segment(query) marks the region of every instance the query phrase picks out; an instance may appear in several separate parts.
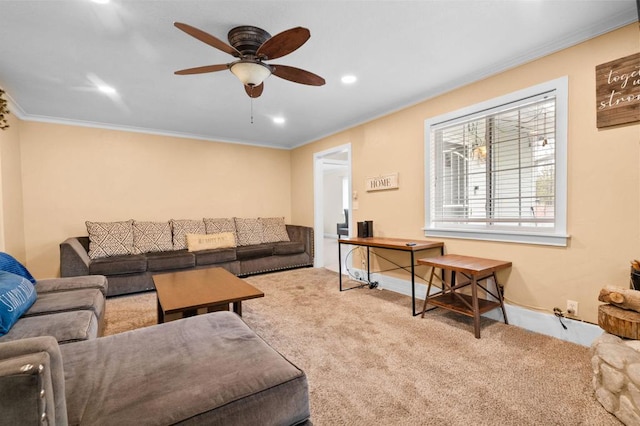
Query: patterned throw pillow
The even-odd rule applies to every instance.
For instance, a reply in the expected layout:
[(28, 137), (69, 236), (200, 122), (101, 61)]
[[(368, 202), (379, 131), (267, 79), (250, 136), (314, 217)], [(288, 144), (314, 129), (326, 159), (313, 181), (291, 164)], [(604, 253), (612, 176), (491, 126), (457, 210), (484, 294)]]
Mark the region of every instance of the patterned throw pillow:
[(236, 227), (235, 222), (233, 218), (204, 218), (205, 228), (207, 234), (215, 234), (227, 232), (236, 232)]
[(267, 243), (275, 242), (290, 241), (290, 239), (285, 226), (284, 217), (272, 217), (270, 218), (259, 218), (262, 225), (263, 234), (263, 238), (262, 242)]
[(186, 234), (205, 234), (205, 226), (203, 220), (177, 220), (171, 219), (171, 223), (173, 232), (173, 249), (178, 250), (187, 249)]
[(238, 246), (242, 246), (253, 245), (262, 243), (263, 237), (262, 224), (258, 218), (234, 218), (236, 227), (236, 241)]
[(133, 241), (134, 253), (140, 254), (142, 253), (168, 251), (173, 250), (173, 246), (171, 230), (171, 226), (169, 222), (148, 222), (134, 221), (133, 226)]
[(89, 235), (90, 242), (89, 247), (89, 257), (93, 259), (121, 255), (131, 254), (133, 251), (133, 219), (128, 221), (110, 222), (94, 222), (86, 221), (87, 230)]

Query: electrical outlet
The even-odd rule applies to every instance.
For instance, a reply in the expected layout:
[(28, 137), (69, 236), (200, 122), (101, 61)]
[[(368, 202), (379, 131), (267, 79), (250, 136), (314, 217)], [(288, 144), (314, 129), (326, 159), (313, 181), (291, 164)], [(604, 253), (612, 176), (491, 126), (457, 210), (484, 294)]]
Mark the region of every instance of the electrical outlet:
[(578, 302), (576, 301), (571, 300), (567, 300), (567, 304), (566, 309), (568, 315), (573, 316), (578, 316)]

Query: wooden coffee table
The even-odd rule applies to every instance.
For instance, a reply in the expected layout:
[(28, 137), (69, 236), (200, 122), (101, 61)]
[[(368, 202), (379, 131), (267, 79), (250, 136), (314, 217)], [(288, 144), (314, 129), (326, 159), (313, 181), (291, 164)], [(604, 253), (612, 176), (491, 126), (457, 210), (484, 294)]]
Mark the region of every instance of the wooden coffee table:
[(197, 315), (199, 310), (210, 312), (229, 309), (229, 303), (233, 304), (233, 311), (242, 316), (242, 301), (255, 298), (264, 297), (264, 293), (222, 268), (209, 268), (205, 269), (193, 270), (153, 275), (153, 280), (156, 288), (157, 296), (158, 323), (164, 323), (168, 315), (181, 313), (183, 317)]

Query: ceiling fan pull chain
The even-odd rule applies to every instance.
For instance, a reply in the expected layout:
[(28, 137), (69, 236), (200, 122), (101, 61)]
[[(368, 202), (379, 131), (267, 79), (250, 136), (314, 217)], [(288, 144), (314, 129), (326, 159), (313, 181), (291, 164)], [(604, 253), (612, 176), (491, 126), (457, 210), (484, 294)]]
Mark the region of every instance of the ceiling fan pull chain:
[(251, 124), (255, 123), (254, 122), (253, 117), (253, 99), (252, 97), (250, 98), (251, 108), (250, 106), (251, 110)]

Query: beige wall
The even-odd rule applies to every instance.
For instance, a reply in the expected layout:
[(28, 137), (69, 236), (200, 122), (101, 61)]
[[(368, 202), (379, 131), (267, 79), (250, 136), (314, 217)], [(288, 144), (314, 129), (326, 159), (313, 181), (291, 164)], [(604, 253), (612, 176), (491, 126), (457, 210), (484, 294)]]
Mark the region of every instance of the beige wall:
[[(640, 123), (600, 131), (596, 127), (595, 66), (640, 51), (639, 25), (633, 24), (624, 28), (393, 114), (298, 148), (292, 152), (292, 208), (294, 222), (313, 224), (313, 154), (346, 143), (352, 143), (353, 189), (358, 192), (359, 209), (353, 212), (354, 221), (374, 220), (375, 235), (404, 237), (412, 239), (425, 238), (422, 229), (425, 225), (424, 198), (424, 120), (445, 113), (566, 75), (569, 79), (568, 216), (569, 246), (565, 248), (520, 244), (444, 239), (447, 252), (512, 260), (513, 269), (500, 277), (506, 282), (506, 296), (510, 303), (550, 311), (556, 306), (565, 309), (567, 299), (578, 300), (581, 319), (597, 323), (598, 290), (605, 284), (629, 286), (629, 260), (640, 257)], [(367, 193), (364, 188), (365, 177), (399, 171), (400, 190)]]
[(22, 262), (26, 262), (26, 252), (24, 232), (23, 209), (23, 193), (21, 171), (21, 154), (19, 138), (20, 121), (10, 114), (7, 121), (10, 127), (0, 132), (0, 222), (0, 244), (1, 250), (8, 252)]
[[(406, 109), (290, 151), (62, 125), (22, 121), (11, 117), (12, 129), (0, 133), (0, 176), (2, 180), (2, 219), (4, 248), (25, 262), (36, 277), (55, 276), (59, 271), (58, 244), (70, 235), (86, 235), (85, 220), (162, 220), (211, 216), (285, 216), (287, 222), (313, 226), (313, 154), (343, 144), (352, 143), (353, 188), (359, 195), (353, 221), (374, 219), (376, 235), (423, 239), (424, 213), (424, 119), (445, 113), (565, 75), (569, 75), (568, 224), (571, 241), (567, 248), (445, 239), (448, 252), (508, 259), (515, 265), (504, 277), (509, 302), (550, 311), (554, 306), (565, 307), (566, 299), (578, 300), (582, 319), (597, 322), (597, 293), (603, 284), (628, 285), (629, 260), (640, 256), (640, 124), (598, 131), (595, 124), (595, 65), (640, 51), (639, 27), (634, 24), (574, 47)], [(364, 189), (365, 177), (399, 171), (400, 189), (368, 193)]]
[(291, 216), (290, 151), (188, 139), (64, 125), (24, 121), (20, 125), (20, 144), (22, 152), (22, 182), (24, 190), (24, 229), (27, 251), (27, 266), (36, 278), (59, 275), (59, 243), (69, 236), (86, 235), (85, 221), (144, 220), (195, 219), (205, 217), (233, 217), (284, 216), (288, 223)]

